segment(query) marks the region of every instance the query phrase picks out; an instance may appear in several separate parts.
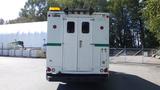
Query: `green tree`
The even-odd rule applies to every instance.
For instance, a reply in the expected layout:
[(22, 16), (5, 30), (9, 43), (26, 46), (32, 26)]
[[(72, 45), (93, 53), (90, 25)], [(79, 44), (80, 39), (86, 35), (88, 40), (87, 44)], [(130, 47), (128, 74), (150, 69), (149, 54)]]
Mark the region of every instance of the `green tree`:
[(47, 13), (49, 6), (58, 6), (57, 1), (58, 0), (28, 0), (25, 4), (24, 8), (22, 9), (21, 10), (19, 16), (20, 14), (20, 17), (28, 19), (26, 20), (28, 21), (43, 21), (47, 20)]
[(146, 0), (146, 5), (144, 9), (143, 10), (143, 15), (145, 20), (146, 28), (150, 30), (150, 32), (154, 33), (156, 35), (157, 41), (158, 39), (160, 43), (160, 0)]
[(24, 8), (22, 8), (19, 14), (20, 17), (14, 20), (10, 20), (9, 23), (21, 23), (28, 22), (41, 21), (45, 21), (47, 20), (47, 16), (48, 8), (52, 6), (59, 6), (63, 8), (67, 7), (75, 9), (73, 8), (84, 8), (95, 7), (95, 9), (103, 11), (105, 11), (106, 7), (104, 6), (106, 6), (106, 2), (108, 1), (104, 0), (28, 0), (25, 4)]
[[(115, 27), (110, 29), (112, 29), (111, 32), (113, 36), (109, 36), (111, 37), (115, 37), (114, 38), (110, 38), (110, 42), (112, 46), (113, 45), (112, 47), (120, 47), (122, 48), (126, 46), (127, 47), (131, 47), (135, 46), (132, 44), (134, 44), (132, 34), (131, 29), (133, 29), (137, 27), (135, 26), (139, 21), (140, 16), (139, 13), (139, 8), (140, 10), (139, 4), (139, 0), (110, 0), (107, 4), (107, 11), (110, 12), (114, 19), (115, 20), (111, 20), (111, 27)], [(128, 23), (131, 22), (131, 24)]]
[(105, 11), (106, 9), (107, 0), (58, 0), (59, 5), (64, 8), (66, 7), (73, 8), (73, 9), (76, 8), (83, 8), (83, 9), (91, 7), (99, 11)]
[(159, 47), (159, 42), (156, 37), (156, 34), (152, 32), (149, 30), (145, 30), (144, 33), (145, 33), (144, 38), (144, 47), (147, 48), (154, 48)]

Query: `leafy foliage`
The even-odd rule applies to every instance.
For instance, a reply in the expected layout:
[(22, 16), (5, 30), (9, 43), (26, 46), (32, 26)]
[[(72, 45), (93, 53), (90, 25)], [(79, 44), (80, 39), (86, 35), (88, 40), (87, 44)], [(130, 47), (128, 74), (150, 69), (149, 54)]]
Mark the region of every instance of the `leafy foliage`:
[(160, 43), (160, 0), (28, 0), (25, 4), (24, 8), (22, 8), (17, 19), (13, 20), (11, 20), (7, 23), (22, 23), (27, 22), (46, 21), (47, 19), (47, 12), (49, 7), (54, 6), (59, 6), (63, 8), (67, 7), (75, 9), (76, 8), (83, 8), (83, 9), (91, 7), (95, 9), (96, 11), (105, 12), (109, 12), (111, 17), (110, 20), (110, 46), (113, 47), (118, 48), (122, 48), (126, 47), (128, 48), (139, 47), (143, 47), (143, 46), (148, 48), (151, 47), (157, 47)]
[(62, 8), (63, 7), (76, 8), (87, 8), (91, 7), (100, 11), (106, 10), (105, 9), (105, 8), (107, 1), (105, 0), (58, 0), (58, 2)]
[(143, 10), (143, 15), (145, 19), (145, 23), (147, 28), (153, 33), (154, 33), (159, 41), (160, 41), (160, 0), (146, 0), (146, 5), (144, 9)]
[[(113, 17), (114, 20), (111, 20), (111, 26), (115, 28), (112, 28), (112, 32), (114, 32), (111, 37), (115, 37), (114, 38), (110, 38), (110, 43), (113, 43), (113, 41), (117, 44), (112, 44), (114, 45), (118, 45), (116, 46), (111, 46), (114, 47), (122, 47), (120, 48), (127, 47), (135, 47), (140, 45), (134, 45), (136, 44), (135, 42), (137, 40), (132, 34), (134, 33), (133, 30), (138, 31), (139, 29), (138, 25), (139, 26), (140, 26), (139, 21), (139, 0), (110, 0), (108, 3), (107, 7), (109, 12), (112, 13)], [(134, 38), (136, 40), (134, 41)]]

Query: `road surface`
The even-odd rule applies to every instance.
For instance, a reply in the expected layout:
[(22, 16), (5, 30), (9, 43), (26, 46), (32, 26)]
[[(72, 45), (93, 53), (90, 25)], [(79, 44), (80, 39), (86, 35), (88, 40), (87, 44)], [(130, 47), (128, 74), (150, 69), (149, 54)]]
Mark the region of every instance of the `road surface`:
[(140, 64), (110, 64), (110, 70), (111, 72), (110, 77), (104, 84), (84, 83), (67, 83), (69, 84), (59, 82), (55, 83), (56, 82), (50, 82), (46, 81), (45, 76), (45, 68), (46, 62), (45, 64), (45, 59), (41, 59), (21, 58), (1, 57), (0, 58), (0, 90), (160, 90), (160, 65)]

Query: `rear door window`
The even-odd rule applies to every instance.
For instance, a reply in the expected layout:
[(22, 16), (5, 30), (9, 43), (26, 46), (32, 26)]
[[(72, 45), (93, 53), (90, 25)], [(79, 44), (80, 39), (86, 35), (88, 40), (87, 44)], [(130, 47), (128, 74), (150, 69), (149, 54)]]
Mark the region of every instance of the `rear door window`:
[(85, 34), (89, 33), (89, 31), (90, 27), (89, 22), (82, 22), (82, 33), (87, 33)]
[(75, 23), (73, 21), (69, 21), (67, 24), (67, 32), (70, 33), (74, 33), (75, 31)]

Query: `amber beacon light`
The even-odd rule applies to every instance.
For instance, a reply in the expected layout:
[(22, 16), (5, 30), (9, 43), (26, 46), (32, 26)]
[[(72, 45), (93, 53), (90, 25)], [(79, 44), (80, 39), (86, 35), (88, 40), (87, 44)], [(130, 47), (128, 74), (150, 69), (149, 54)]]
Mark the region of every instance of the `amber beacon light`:
[(62, 9), (59, 7), (51, 7), (50, 6), (49, 11), (60, 11)]

